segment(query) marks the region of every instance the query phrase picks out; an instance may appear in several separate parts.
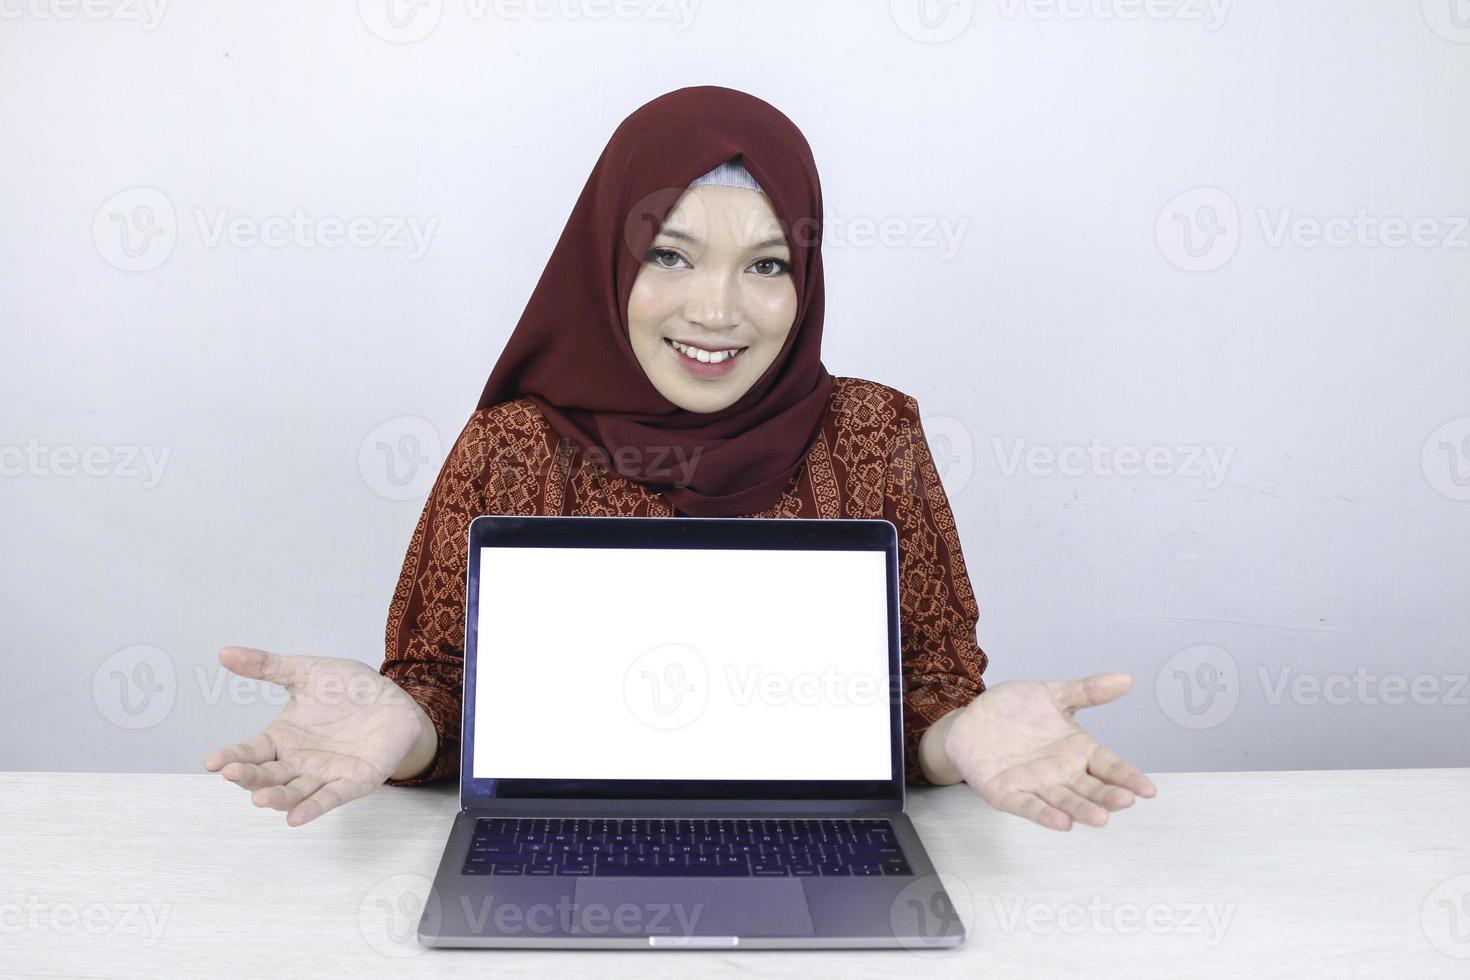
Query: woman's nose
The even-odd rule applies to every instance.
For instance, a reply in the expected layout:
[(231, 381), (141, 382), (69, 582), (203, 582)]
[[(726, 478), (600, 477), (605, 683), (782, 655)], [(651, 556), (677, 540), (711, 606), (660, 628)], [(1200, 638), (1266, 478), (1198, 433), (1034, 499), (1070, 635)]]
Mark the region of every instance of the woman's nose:
[(738, 322), (738, 283), (735, 275), (720, 273), (707, 273), (696, 277), (691, 286), (686, 305), (686, 318), (691, 322), (713, 329), (731, 326)]

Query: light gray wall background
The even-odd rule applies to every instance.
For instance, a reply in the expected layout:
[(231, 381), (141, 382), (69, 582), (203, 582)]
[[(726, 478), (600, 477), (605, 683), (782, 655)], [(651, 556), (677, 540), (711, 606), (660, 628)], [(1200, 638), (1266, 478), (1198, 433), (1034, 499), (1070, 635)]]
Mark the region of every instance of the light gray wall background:
[(5, 231), (0, 236), (3, 689), (0, 765), (8, 769), (197, 771), (209, 750), (258, 730), (277, 710), (279, 689), (233, 688), (214, 660), (226, 642), (380, 661), (387, 604), (424, 493), (515, 322), (594, 160), (620, 119), (651, 97), (686, 84), (729, 84), (773, 101), (807, 133), (822, 173), (828, 211), (826, 363), (835, 374), (878, 379), (917, 397), (959, 521), (993, 682), (1127, 669), (1137, 682), (1127, 699), (1080, 716), (1109, 746), (1151, 771), (1467, 764), (1470, 546), (1470, 8), (1461, 0), (965, 0), (924, 3), (426, 0), (289, 4), (14, 0), (0, 6), (0, 123)]

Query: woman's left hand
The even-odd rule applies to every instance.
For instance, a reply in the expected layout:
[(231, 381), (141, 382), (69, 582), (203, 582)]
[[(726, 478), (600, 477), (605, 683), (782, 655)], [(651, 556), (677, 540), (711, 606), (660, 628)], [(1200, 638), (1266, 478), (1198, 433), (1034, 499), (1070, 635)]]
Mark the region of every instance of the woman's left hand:
[[(1136, 796), (1153, 797), (1157, 788), (1144, 774), (1099, 744), (1073, 720), (1076, 710), (1113, 701), (1131, 689), (1133, 679), (1126, 673), (1106, 673), (1069, 681), (1007, 681), (988, 688), (966, 706), (950, 712), (932, 726), (939, 745), (920, 746), (927, 777), (936, 782), (967, 781), (991, 806), (1063, 832), (1070, 829), (1074, 819), (1095, 826), (1105, 825), (1108, 813), (1131, 806)], [(945, 759), (934, 759), (934, 747), (940, 748)]]

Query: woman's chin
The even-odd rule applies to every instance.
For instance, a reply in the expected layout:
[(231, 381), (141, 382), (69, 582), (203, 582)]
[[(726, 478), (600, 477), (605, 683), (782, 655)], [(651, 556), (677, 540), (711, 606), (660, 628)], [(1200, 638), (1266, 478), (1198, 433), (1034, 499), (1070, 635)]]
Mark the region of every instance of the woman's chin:
[(720, 411), (737, 401), (750, 386), (731, 382), (733, 378), (725, 378), (712, 382), (677, 377), (660, 386), (661, 393), (675, 405), (687, 411), (706, 414)]

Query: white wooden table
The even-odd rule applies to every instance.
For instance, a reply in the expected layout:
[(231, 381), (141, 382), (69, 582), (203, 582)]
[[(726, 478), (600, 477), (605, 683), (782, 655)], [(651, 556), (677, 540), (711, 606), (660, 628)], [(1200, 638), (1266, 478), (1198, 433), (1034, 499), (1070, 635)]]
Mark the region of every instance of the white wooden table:
[(965, 786), (913, 791), (909, 808), (965, 919), (970, 938), (959, 950), (675, 952), (432, 950), (415, 941), (418, 912), (457, 804), (454, 786), (383, 789), (301, 828), (289, 829), (278, 811), (253, 808), (245, 792), (216, 775), (0, 773), (0, 973), (6, 976), (171, 977), (408, 976), (669, 977), (703, 976), (988, 978), (1054, 976), (1187, 977), (1470, 977), (1470, 769), (1157, 775), (1159, 796), (1113, 816), (1108, 826), (1056, 833), (990, 810)]

